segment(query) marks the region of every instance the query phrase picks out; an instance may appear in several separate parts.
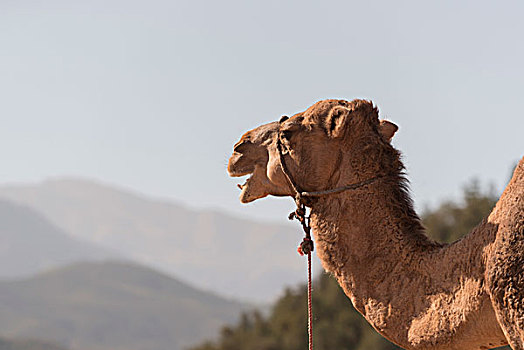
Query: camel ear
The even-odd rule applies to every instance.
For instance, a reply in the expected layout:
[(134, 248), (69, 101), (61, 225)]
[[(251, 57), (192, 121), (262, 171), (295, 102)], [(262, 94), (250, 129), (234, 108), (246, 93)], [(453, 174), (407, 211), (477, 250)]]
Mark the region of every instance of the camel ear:
[(326, 129), (329, 136), (336, 138), (343, 136), (348, 123), (351, 110), (345, 107), (341, 106), (337, 106), (332, 108), (327, 117), (325, 123)]
[(379, 127), (379, 131), (385, 141), (390, 142), (392, 138), (398, 129), (398, 126), (391, 122), (386, 120), (381, 120), (380, 123)]

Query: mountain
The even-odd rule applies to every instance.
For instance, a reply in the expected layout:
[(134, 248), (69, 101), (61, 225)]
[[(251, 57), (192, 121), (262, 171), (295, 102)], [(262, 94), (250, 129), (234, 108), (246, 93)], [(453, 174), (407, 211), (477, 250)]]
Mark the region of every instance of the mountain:
[(196, 289), (156, 271), (135, 264), (115, 262), (79, 263), (41, 274), (22, 281), (0, 281), (0, 336), (15, 337), (27, 337), (52, 340), (68, 348), (83, 350), (178, 350), (201, 340), (205, 337), (214, 336), (222, 324), (229, 322), (234, 322), (245, 306)]
[(17, 204), (1, 199), (0, 204), (0, 278), (17, 278), (39, 272), (57, 266), (77, 261), (103, 260), (110, 257), (115, 258), (119, 255), (92, 243), (85, 242), (66, 234), (60, 229), (48, 221), (45, 217), (34, 210), (22, 205)]
[(241, 219), (213, 211), (196, 211), (175, 203), (151, 198), (128, 191), (90, 181), (78, 179), (62, 179), (47, 181), (36, 185), (0, 186), (0, 196), (31, 207), (42, 213), (55, 225), (78, 238), (109, 248), (146, 265), (154, 267), (186, 281), (193, 285), (227, 295), (246, 299), (266, 302), (275, 298), (285, 285), (293, 285), (304, 280), (304, 259), (296, 254), (296, 247), (302, 234), (298, 226), (264, 223)]

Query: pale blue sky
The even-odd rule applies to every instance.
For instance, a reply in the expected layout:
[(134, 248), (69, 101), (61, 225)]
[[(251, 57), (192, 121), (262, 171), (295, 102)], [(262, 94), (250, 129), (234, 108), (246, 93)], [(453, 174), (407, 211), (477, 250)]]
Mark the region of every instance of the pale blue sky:
[(524, 3), (517, 1), (319, 1), (142, 1), (114, 0), (74, 1), (68, 0), (0, 1), (0, 182), (33, 182), (56, 176), (83, 176), (199, 207), (219, 208), (244, 215), (283, 221), (292, 202), (284, 199), (265, 200), (246, 207), (239, 205), (235, 179), (228, 179), (225, 168), (232, 146), (244, 131), (271, 120), (303, 110), (320, 98), (366, 98), (375, 101), (384, 116), (401, 126), (393, 144), (403, 151), (417, 207), (457, 195), (462, 185), (475, 175), (485, 184), (492, 181), (500, 191), (509, 174), (510, 168), (524, 153), (524, 115), (522, 105), (524, 90)]

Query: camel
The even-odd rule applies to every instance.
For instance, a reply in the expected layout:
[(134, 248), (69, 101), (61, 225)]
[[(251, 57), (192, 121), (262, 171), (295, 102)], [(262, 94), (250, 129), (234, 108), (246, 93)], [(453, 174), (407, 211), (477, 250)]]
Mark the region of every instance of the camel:
[(233, 177), (251, 175), (241, 187), (240, 202), (246, 203), (268, 196), (295, 196), (292, 185), (283, 172), (282, 161), (296, 184), (305, 191), (327, 190), (376, 178), (355, 189), (307, 199), (316, 251), (324, 269), (333, 275), (354, 306), (377, 331), (392, 342), (405, 349), (488, 349), (508, 344), (514, 349), (524, 349), (524, 157), (518, 164), (511, 180), (490, 215), (466, 236), (451, 244), (442, 244), (428, 238), (410, 199), (400, 153), (389, 143), (399, 127), (389, 121), (379, 120), (378, 109), (368, 100), (324, 100), (316, 103), (303, 112), (258, 127), (245, 133), (236, 144), (228, 163), (228, 174)]

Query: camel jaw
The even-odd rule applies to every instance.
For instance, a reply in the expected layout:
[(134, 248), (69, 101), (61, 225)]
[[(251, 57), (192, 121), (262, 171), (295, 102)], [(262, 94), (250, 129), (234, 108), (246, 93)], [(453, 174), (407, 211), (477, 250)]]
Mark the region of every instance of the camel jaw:
[(238, 184), (237, 187), (241, 190), (240, 197), (239, 195), (240, 202), (245, 204), (253, 201), (258, 198), (253, 198), (255, 197), (251, 195), (251, 189), (249, 184), (252, 177), (253, 176), (249, 176), (243, 184)]
[(267, 190), (268, 181), (265, 174), (265, 167), (260, 165), (255, 165), (254, 169), (250, 172), (245, 171), (236, 171), (232, 169), (228, 172), (231, 177), (240, 177), (250, 175), (243, 184), (237, 184), (237, 186), (241, 191), (239, 198), (241, 203), (249, 203), (257, 199), (265, 197), (269, 194)]
[(228, 173), (230, 177), (239, 177), (248, 176), (246, 180), (242, 184), (238, 183), (237, 186), (241, 191), (240, 200), (243, 203), (247, 203), (248, 196), (246, 195), (247, 193), (248, 187), (248, 183), (254, 171), (254, 169), (246, 170), (237, 170), (230, 166), (229, 168), (228, 166)]

